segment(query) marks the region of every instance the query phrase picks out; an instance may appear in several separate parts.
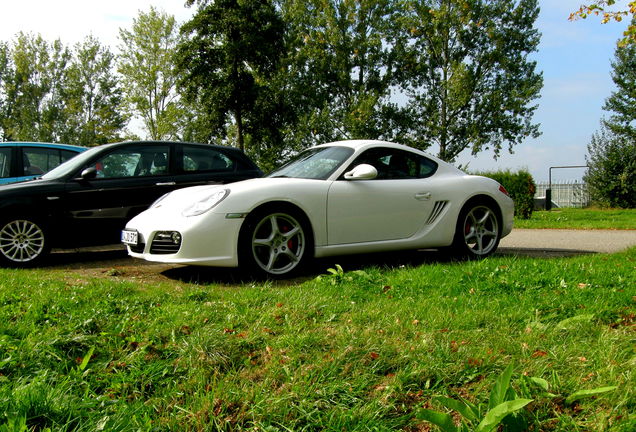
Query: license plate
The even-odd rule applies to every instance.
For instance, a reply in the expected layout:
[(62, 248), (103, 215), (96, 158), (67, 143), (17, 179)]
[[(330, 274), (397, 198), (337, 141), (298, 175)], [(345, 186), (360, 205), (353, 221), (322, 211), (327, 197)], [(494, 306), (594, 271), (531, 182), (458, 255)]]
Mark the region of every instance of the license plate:
[(132, 245), (137, 245), (138, 243), (138, 233), (137, 231), (127, 230), (123, 230), (121, 233), (121, 239), (122, 243)]

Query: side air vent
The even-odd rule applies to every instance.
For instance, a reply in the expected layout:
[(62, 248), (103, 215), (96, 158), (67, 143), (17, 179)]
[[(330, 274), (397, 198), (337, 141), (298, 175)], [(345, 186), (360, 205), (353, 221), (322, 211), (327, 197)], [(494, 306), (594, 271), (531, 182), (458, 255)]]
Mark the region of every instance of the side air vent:
[(436, 201), (434, 205), (433, 210), (430, 215), (426, 223), (428, 225), (430, 225), (434, 223), (438, 218), (446, 207), (448, 203), (448, 201)]

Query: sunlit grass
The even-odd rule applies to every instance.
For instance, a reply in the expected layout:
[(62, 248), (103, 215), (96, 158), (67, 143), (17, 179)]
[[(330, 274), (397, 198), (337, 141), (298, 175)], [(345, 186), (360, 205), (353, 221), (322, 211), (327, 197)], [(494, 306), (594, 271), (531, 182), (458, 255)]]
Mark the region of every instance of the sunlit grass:
[[(0, 424), (9, 429), (72, 431), (108, 430), (416, 430), (424, 425), (415, 415), (437, 395), (460, 396), (475, 402), (486, 401), (495, 378), (510, 364), (514, 365), (515, 386), (523, 375), (545, 378), (554, 397), (539, 396), (525, 411), (526, 421), (537, 430), (629, 430), (635, 423), (634, 324), (636, 285), (636, 249), (620, 254), (557, 259), (498, 257), (478, 262), (437, 262), (397, 269), (368, 268), (354, 272), (340, 271), (298, 284), (253, 283), (231, 287), (176, 282), (142, 286), (113, 276), (95, 279), (44, 271), (0, 270)], [(563, 399), (577, 390), (616, 385), (618, 390), (567, 407)]]
[(628, 229), (632, 230), (636, 229), (636, 209), (588, 209), (561, 208), (548, 211), (535, 211), (530, 219), (515, 219), (515, 228), (523, 228), (534, 229), (536, 228), (545, 229), (615, 229), (619, 230)]

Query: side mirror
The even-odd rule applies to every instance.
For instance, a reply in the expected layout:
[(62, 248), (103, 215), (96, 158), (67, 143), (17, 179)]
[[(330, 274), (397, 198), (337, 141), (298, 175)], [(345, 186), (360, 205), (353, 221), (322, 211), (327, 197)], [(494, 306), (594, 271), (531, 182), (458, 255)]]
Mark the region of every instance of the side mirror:
[(93, 166), (87, 168), (83, 170), (80, 176), (81, 180), (88, 180), (95, 179), (97, 176), (97, 172), (96, 168)]
[(347, 180), (371, 180), (376, 178), (378, 174), (376, 168), (371, 165), (367, 164), (362, 164), (357, 166), (350, 171), (344, 174), (344, 178)]

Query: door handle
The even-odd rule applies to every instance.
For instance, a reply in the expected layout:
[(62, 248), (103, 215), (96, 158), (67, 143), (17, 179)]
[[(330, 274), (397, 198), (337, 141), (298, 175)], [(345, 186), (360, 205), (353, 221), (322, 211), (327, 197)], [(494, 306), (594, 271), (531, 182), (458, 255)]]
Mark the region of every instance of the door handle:
[(171, 186), (176, 184), (176, 182), (160, 182), (155, 184), (157, 185), (155, 186)]
[(415, 199), (423, 201), (426, 200), (430, 200), (432, 196), (433, 195), (429, 192), (420, 192), (415, 194)]

